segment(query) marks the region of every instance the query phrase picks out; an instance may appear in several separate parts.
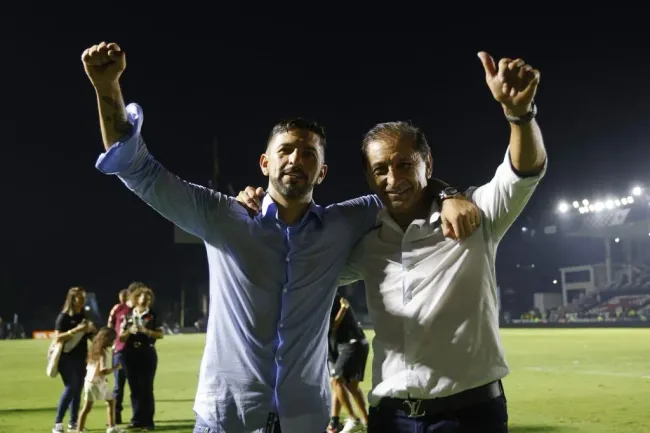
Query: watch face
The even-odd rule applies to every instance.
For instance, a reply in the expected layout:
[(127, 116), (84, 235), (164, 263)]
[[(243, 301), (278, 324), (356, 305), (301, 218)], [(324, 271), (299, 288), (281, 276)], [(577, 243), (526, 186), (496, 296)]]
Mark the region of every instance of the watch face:
[(448, 187), (444, 189), (443, 190), (442, 192), (444, 196), (453, 196), (458, 194), (458, 191), (453, 187)]

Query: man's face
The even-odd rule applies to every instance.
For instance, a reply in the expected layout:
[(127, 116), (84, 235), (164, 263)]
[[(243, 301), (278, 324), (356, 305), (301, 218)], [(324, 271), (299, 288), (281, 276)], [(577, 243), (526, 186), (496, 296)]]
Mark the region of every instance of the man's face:
[(260, 166), (264, 175), (268, 176), (271, 184), (276, 191), (287, 199), (299, 199), (312, 192), (314, 185), (320, 184), (325, 177), (328, 168), (323, 162), (324, 153), (320, 145), (319, 136), (309, 131), (297, 130), (292, 130), (284, 133), (276, 134), (268, 145), (267, 152), (261, 156)]
[(366, 149), (366, 153), (368, 165), (366, 169), (367, 180), (371, 189), (378, 195), (390, 213), (396, 214), (412, 212), (418, 208), (423, 191), (431, 174), (432, 163), (430, 153), (424, 158), (415, 148), (411, 138), (385, 137), (381, 139), (370, 142)]

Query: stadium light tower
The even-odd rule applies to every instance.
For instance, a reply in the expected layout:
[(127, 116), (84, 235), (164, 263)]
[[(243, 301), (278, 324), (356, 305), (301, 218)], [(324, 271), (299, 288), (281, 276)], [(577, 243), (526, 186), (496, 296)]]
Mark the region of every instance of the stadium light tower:
[(566, 213), (569, 209), (569, 205), (565, 202), (560, 202), (558, 206), (558, 211), (561, 213)]
[(632, 195), (636, 196), (640, 196), (642, 193), (642, 188), (639, 186), (634, 186), (636, 187), (632, 188)]

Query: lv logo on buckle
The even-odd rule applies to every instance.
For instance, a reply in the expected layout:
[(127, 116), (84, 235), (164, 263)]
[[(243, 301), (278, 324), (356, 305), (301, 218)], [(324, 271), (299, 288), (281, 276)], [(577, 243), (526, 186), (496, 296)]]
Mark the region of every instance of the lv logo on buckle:
[(421, 400), (417, 400), (413, 401), (407, 399), (404, 403), (409, 407), (409, 412), (408, 417), (413, 418), (424, 416), (427, 412), (423, 410), (421, 413), (420, 410)]

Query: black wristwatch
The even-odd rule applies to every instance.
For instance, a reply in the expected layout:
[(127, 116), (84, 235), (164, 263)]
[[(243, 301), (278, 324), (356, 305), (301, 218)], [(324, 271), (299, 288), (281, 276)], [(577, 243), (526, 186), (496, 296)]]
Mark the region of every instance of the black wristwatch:
[(512, 123), (516, 125), (522, 125), (528, 123), (534, 119), (537, 113), (537, 107), (533, 100), (531, 103), (531, 110), (527, 113), (521, 116), (511, 116), (506, 114), (505, 116), (508, 122)]
[(439, 193), (439, 204), (443, 204), (441, 203), (446, 199), (452, 198), (456, 198), (457, 196), (461, 195), (457, 189), (453, 187), (449, 186), (450, 187), (443, 188)]

